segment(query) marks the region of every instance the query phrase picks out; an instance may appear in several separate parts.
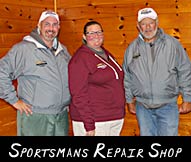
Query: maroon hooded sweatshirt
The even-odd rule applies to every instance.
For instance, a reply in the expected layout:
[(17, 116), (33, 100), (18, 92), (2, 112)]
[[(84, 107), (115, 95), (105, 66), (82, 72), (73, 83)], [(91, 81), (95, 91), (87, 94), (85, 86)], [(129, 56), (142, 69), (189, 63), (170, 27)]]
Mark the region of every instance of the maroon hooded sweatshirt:
[(116, 62), (111, 54), (107, 50), (102, 47), (108, 57), (108, 61), (105, 60), (86, 46), (87, 45), (82, 45), (76, 52), (73, 56), (69, 63), (69, 87), (72, 98), (70, 106), (70, 113), (71, 119), (75, 121), (79, 121), (83, 122), (85, 127), (86, 131), (95, 130), (95, 122), (101, 122), (115, 120), (124, 118), (125, 114), (125, 94), (124, 90), (123, 81), (124, 74), (120, 65)]

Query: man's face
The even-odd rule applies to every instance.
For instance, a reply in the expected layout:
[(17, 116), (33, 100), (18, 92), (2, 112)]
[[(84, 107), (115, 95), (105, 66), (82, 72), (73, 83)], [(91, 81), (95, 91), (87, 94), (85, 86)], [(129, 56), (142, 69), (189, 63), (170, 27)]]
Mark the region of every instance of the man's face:
[(143, 36), (145, 37), (143, 38), (150, 40), (154, 38), (157, 32), (158, 26), (157, 20), (154, 20), (150, 18), (146, 18), (144, 19), (140, 22), (139, 22), (137, 26), (138, 26), (138, 28)]
[(60, 27), (59, 23), (56, 18), (52, 17), (47, 17), (46, 19), (41, 22), (40, 27), (40, 34), (42, 38), (45, 43), (52, 42), (54, 39), (58, 34)]

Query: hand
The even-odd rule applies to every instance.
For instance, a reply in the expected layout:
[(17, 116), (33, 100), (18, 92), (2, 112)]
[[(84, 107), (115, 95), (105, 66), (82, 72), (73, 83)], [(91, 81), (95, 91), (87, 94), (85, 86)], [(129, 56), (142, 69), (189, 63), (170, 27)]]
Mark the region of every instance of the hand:
[(136, 99), (134, 98), (132, 103), (129, 103), (127, 104), (128, 110), (131, 114), (136, 114), (136, 106), (135, 102), (136, 104)]
[(86, 136), (95, 136), (95, 130), (90, 130), (92, 131), (87, 131), (86, 134)]
[(20, 111), (21, 114), (21, 116), (24, 111), (28, 117), (30, 113), (32, 116), (32, 113), (31, 106), (25, 103), (21, 100), (18, 100), (14, 105), (13, 103), (14, 108), (15, 108)]
[(179, 109), (179, 113), (184, 114), (191, 112), (191, 102), (184, 102), (180, 105)]
[(129, 103), (128, 106), (128, 111), (132, 114), (136, 114), (136, 108), (135, 103)]

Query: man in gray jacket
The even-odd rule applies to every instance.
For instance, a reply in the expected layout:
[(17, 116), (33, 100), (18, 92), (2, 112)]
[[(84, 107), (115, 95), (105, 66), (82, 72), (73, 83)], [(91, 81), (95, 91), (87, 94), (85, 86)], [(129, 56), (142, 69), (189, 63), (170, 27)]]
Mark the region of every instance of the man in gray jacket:
[[(68, 106), (70, 102), (70, 95), (68, 87), (68, 63), (71, 57), (66, 48), (66, 47), (59, 42), (57, 37), (59, 32), (60, 26), (59, 16), (55, 12), (47, 10), (42, 13), (39, 20), (38, 25), (29, 35), (24, 37), (22, 41), (12, 47), (8, 53), (0, 60), (0, 97), (17, 109), (17, 134), (20, 136), (61, 136), (68, 135)], [(16, 91), (12, 83), (12, 81), (17, 79), (18, 86)]]
[[(191, 111), (191, 63), (187, 53), (185, 51), (180, 43), (173, 37), (164, 33), (164, 31), (158, 27), (158, 17), (156, 12), (151, 8), (144, 8), (138, 11), (138, 18), (137, 27), (140, 32), (139, 36), (132, 42), (126, 50), (123, 63), (123, 67), (125, 75), (124, 83), (126, 96), (126, 101), (128, 104), (128, 109), (131, 113), (136, 114), (140, 130), (140, 135), (145, 136), (178, 136), (179, 113), (187, 113)], [(181, 94), (183, 102), (178, 109), (177, 97)]]

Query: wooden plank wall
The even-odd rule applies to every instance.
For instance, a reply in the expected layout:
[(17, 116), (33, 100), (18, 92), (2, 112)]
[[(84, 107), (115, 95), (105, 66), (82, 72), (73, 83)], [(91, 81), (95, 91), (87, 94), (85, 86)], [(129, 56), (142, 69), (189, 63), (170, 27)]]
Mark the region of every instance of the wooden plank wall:
[[(139, 8), (148, 6), (155, 8), (159, 16), (159, 24), (166, 32), (175, 37), (182, 43), (190, 58), (191, 58), (191, 5), (190, 0), (170, 0), (166, 1), (160, 0), (83, 0), (57, 0), (57, 12), (59, 13), (61, 20), (61, 31), (59, 37), (62, 42), (67, 46), (72, 55), (81, 44), (82, 34), (84, 24), (90, 19), (98, 20), (103, 25), (105, 37), (104, 46), (112, 52), (120, 64), (122, 63), (124, 52), (130, 42), (137, 37), (136, 20), (136, 15)], [(54, 0), (8, 0), (4, 1), (0, 0), (0, 58), (9, 50), (12, 45), (21, 40), (23, 36), (29, 33), (36, 25), (41, 11), (45, 9), (54, 8)], [(2, 100), (0, 100), (0, 135), (16, 135), (16, 113), (14, 109)], [(127, 135), (132, 136), (139, 136), (139, 131), (135, 116), (127, 113), (124, 126), (121, 136), (125, 136)], [(191, 122), (190, 120), (191, 114), (180, 115), (180, 119), (179, 136), (187, 136), (191, 135)], [(70, 127), (70, 132), (72, 135), (71, 128), (71, 124)]]
[[(76, 49), (81, 45), (81, 41), (82, 37), (83, 27), (86, 22), (91, 19), (99, 21), (103, 25), (105, 38), (104, 46), (111, 51), (118, 61), (120, 63), (122, 63), (124, 52), (128, 45), (133, 39), (137, 37), (136, 21), (137, 17), (137, 12), (139, 8), (146, 7), (153, 7), (158, 12), (159, 18), (159, 23), (162, 28), (169, 34), (173, 36), (179, 40), (183, 45), (189, 56), (191, 59), (191, 5), (190, 0), (169, 0), (167, 1), (159, 0), (94, 0), (69, 0), (58, 0), (58, 11), (61, 17), (62, 22), (62, 26), (60, 34), (60, 39), (68, 48), (72, 55)], [(124, 127), (121, 135), (139, 136), (139, 132), (135, 116), (130, 114), (127, 111)], [(190, 114), (182, 115), (181, 114), (180, 118), (179, 136), (187, 135), (191, 135), (191, 120), (190, 122), (191, 112)], [(177, 101), (180, 103), (180, 100)]]
[(156, 9), (158, 13), (160, 26), (168, 33), (180, 40), (191, 57), (191, 29), (190, 31), (191, 24), (191, 20), (187, 18), (190, 17), (191, 19), (191, 5), (190, 0), (169, 0), (164, 2), (163, 0), (120, 0), (122, 1), (114, 0), (82, 0), (84, 1), (73, 0), (69, 1), (65, 0), (58, 0), (58, 11), (61, 16), (62, 22), (61, 39), (68, 47), (72, 54), (76, 49), (81, 44), (82, 32), (84, 24), (90, 19), (98, 20), (103, 25), (105, 37), (105, 47), (109, 49), (113, 53), (120, 63), (122, 62), (124, 51), (128, 45), (133, 39), (137, 37), (136, 20), (137, 16), (136, 15), (139, 8), (148, 6)]
[[(38, 19), (40, 15), (42, 10), (49, 9), (53, 9), (54, 7), (54, 0), (5, 0), (0, 0), (0, 58), (5, 55), (8, 50), (16, 43), (22, 40), (23, 36), (31, 32), (32, 29), (37, 25)], [(4, 136), (11, 135), (16, 135), (16, 111), (12, 107), (2, 100), (0, 100), (0, 135), (6, 135)], [(16, 87), (16, 83), (15, 81), (15, 85)]]

